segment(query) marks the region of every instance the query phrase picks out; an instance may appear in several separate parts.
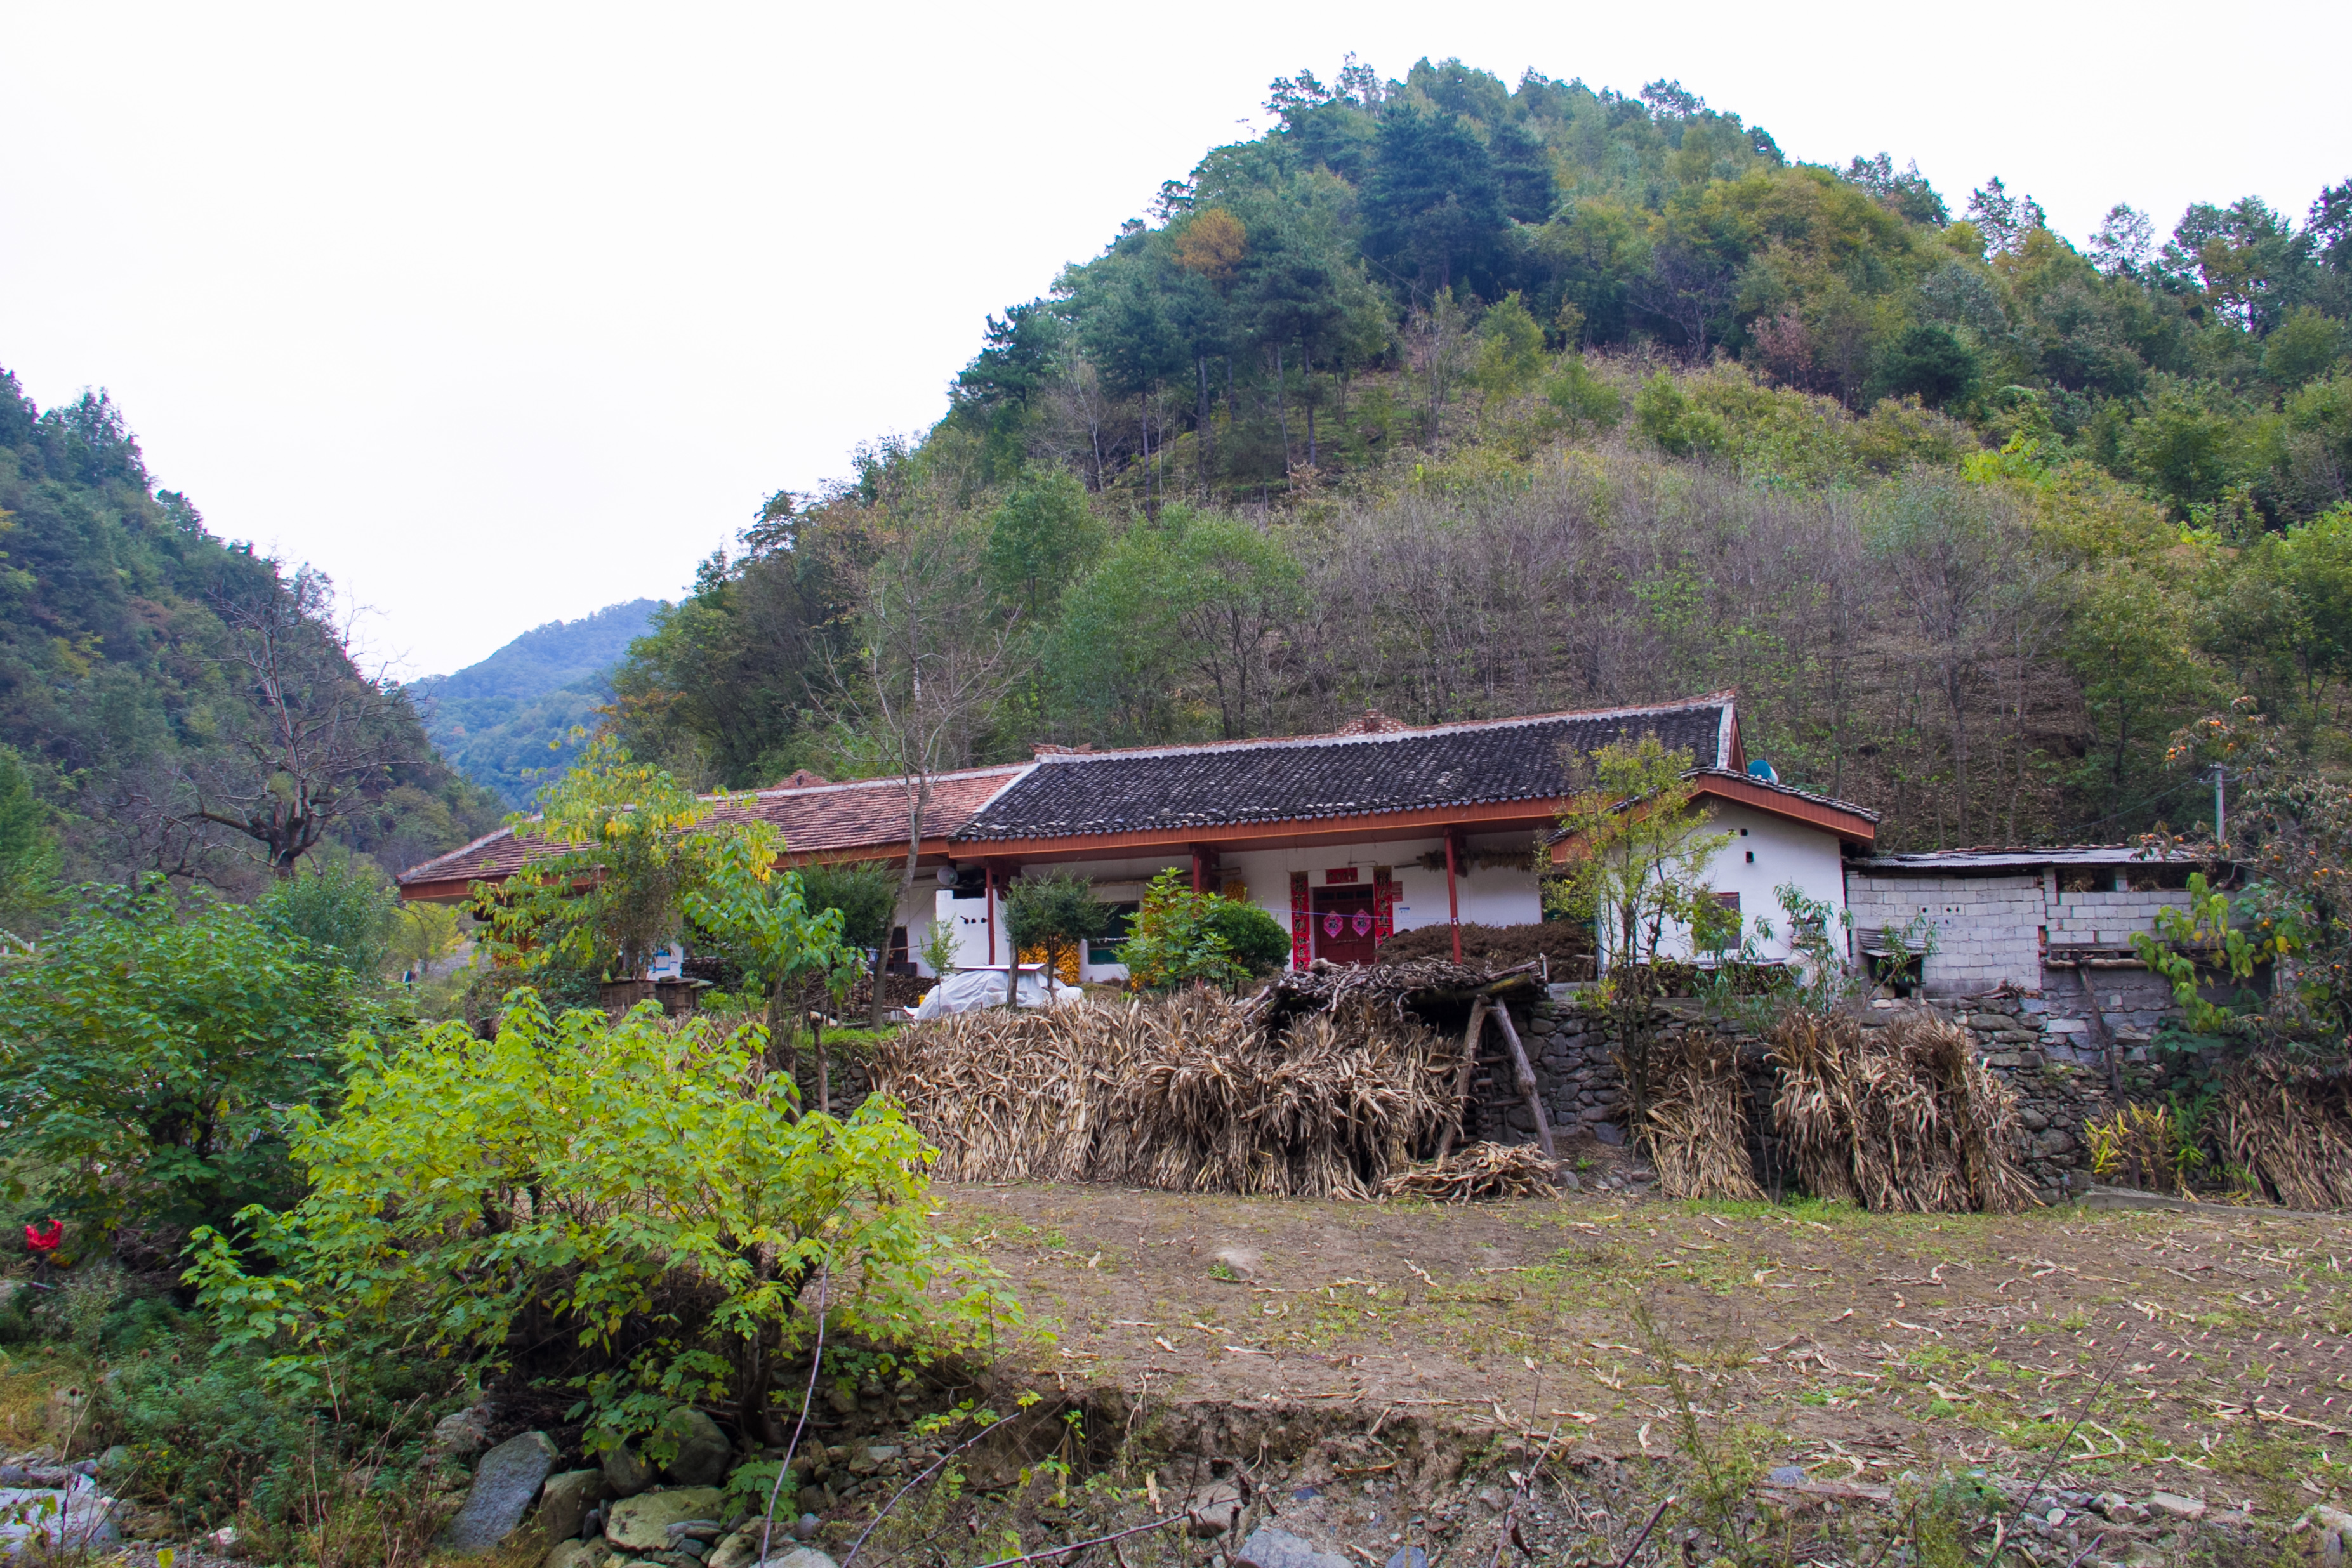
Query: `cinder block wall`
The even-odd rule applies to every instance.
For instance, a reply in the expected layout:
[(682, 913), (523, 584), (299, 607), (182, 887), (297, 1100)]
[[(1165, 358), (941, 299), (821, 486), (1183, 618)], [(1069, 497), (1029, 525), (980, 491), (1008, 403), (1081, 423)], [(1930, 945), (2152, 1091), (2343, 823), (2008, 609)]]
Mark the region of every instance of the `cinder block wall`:
[(1854, 960), (1861, 963), (1861, 950), (1884, 926), (1901, 932), (1924, 914), (1935, 933), (1935, 949), (1924, 966), (1922, 983), (1931, 995), (1960, 995), (1987, 990), (2005, 983), (2024, 990), (2039, 989), (2041, 929), (2044, 923), (2046, 899), (2042, 879), (2035, 873), (1989, 876), (1892, 876), (1850, 872), (1847, 883)]

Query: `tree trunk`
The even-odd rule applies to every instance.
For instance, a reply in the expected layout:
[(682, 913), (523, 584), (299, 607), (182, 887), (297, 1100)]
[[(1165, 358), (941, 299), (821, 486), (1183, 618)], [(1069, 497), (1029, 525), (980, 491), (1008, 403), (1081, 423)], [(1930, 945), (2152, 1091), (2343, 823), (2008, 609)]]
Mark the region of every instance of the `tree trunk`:
[(1457, 1071), (1452, 1095), (1455, 1116), (1442, 1136), (1434, 1155), (1434, 1164), (1442, 1167), (1449, 1155), (1457, 1135), (1464, 1130), (1467, 1111), (1467, 1098), (1474, 1075), (1486, 1018), (1493, 1004), (1487, 998), (1480, 997), (1474, 1003), (1471, 1017), (1465, 1034), (1462, 1062)]
[(830, 1115), (829, 1064), (823, 1034), (824, 1026), (823, 1014), (820, 1009), (810, 1013), (809, 1019), (815, 1065), (815, 1083), (818, 1112), (823, 1114)]
[(1318, 455), (1314, 398), (1312, 383), (1311, 352), (1306, 341), (1302, 338), (1302, 363), (1304, 381), (1303, 391), (1306, 405), (1309, 450), (1308, 467), (1312, 469), (1318, 467)]
[(1555, 1141), (1540, 1097), (1538, 1085), (1531, 1064), (1508, 1013), (1507, 1006), (1497, 1004), (1494, 1011), (1512, 1057), (1517, 1086), (1531, 1111), (1537, 1134), (1547, 1159), (1557, 1159)]

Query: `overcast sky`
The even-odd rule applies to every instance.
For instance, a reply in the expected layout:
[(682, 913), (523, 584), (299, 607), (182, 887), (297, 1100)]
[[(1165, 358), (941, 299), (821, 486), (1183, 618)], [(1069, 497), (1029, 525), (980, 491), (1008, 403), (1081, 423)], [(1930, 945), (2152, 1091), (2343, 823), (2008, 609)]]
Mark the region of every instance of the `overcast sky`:
[(1062, 263), (1087, 256), (1212, 145), (1264, 125), (1267, 81), (1308, 67), (1328, 81), (1349, 49), (1391, 78), (1419, 57), (1456, 56), (1515, 83), (1525, 68), (1630, 92), (1662, 76), (1769, 130), (1792, 159), (1840, 162), (1858, 152), (1914, 158), (1957, 209), (1990, 175), (2035, 196), (2078, 243), (2117, 200), (2151, 211), (2163, 233), (2189, 202), (2257, 194), (2300, 217), (2321, 185), (2352, 176), (2351, 6), (1678, 5), (1017, 6), (30, 5), (0, 4), (0, 361), (43, 406), (104, 386), (126, 411), (160, 484), (189, 492), (215, 531), (322, 568), (373, 612), (370, 640), (415, 674), (461, 667), (531, 626), (641, 595), (675, 597), (769, 492), (839, 476), (859, 440), (929, 425), (991, 312), (1043, 292)]

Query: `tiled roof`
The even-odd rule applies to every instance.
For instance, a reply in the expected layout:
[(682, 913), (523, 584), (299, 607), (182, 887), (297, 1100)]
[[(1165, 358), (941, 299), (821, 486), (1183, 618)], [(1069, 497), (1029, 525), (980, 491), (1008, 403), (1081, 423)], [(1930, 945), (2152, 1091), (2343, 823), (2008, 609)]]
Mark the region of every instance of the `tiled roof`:
[[(908, 826), (907, 800), (898, 779), (890, 778), (848, 783), (779, 789), (728, 798), (709, 820), (721, 821), (755, 816), (782, 829), (790, 853), (807, 854), (869, 848), (882, 853), (904, 848)], [(402, 886), (503, 879), (530, 862), (560, 852), (547, 841), (503, 828), (458, 850), (411, 868), (397, 878)], [(926, 839), (947, 837), (1030, 764), (1018, 764), (935, 775), (924, 825)]]
[(963, 842), (1199, 829), (1556, 799), (1570, 791), (1562, 752), (1587, 755), (1603, 745), (1655, 732), (1668, 748), (1687, 750), (1705, 767), (1724, 768), (1735, 761), (1734, 697), (1722, 692), (1679, 704), (1560, 714), (1414, 728), (1356, 726), (1356, 733), (1097, 753), (1045, 753), (1029, 771), (978, 812), (955, 837)]
[(1881, 813), (1857, 804), (1736, 769), (1704, 768), (1694, 770), (1690, 777), (1704, 779), (1713, 778), (1732, 780), (1772, 795), (1810, 802), (1823, 807), (1849, 813), (1873, 823), (1882, 821)]

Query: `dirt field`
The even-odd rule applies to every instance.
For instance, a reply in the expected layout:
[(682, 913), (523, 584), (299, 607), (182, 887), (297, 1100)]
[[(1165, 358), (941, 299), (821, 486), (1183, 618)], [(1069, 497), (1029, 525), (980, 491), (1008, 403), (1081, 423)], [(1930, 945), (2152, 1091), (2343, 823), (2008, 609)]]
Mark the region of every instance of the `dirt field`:
[(1763, 1466), (1800, 1465), (1813, 1481), (1879, 1482), (1968, 1468), (2034, 1478), (2058, 1455), (2051, 1483), (2095, 1492), (2166, 1490), (2276, 1519), (2351, 1490), (2352, 1386), (2344, 1353), (2352, 1220), (2054, 1211), (2004, 1217), (1878, 1217), (1838, 1207), (1675, 1204), (1587, 1196), (1453, 1208), (1189, 1197), (1127, 1188), (1045, 1186), (937, 1188), (941, 1212), (999, 1270), (1045, 1337), (1003, 1347), (1040, 1383), (1073, 1392), (1109, 1385), (1153, 1399), (1352, 1410), (1372, 1429), (1410, 1413), (1509, 1434), (1553, 1434), (1566, 1454), (1664, 1455), (1687, 1408), (1712, 1441), (1742, 1444)]

